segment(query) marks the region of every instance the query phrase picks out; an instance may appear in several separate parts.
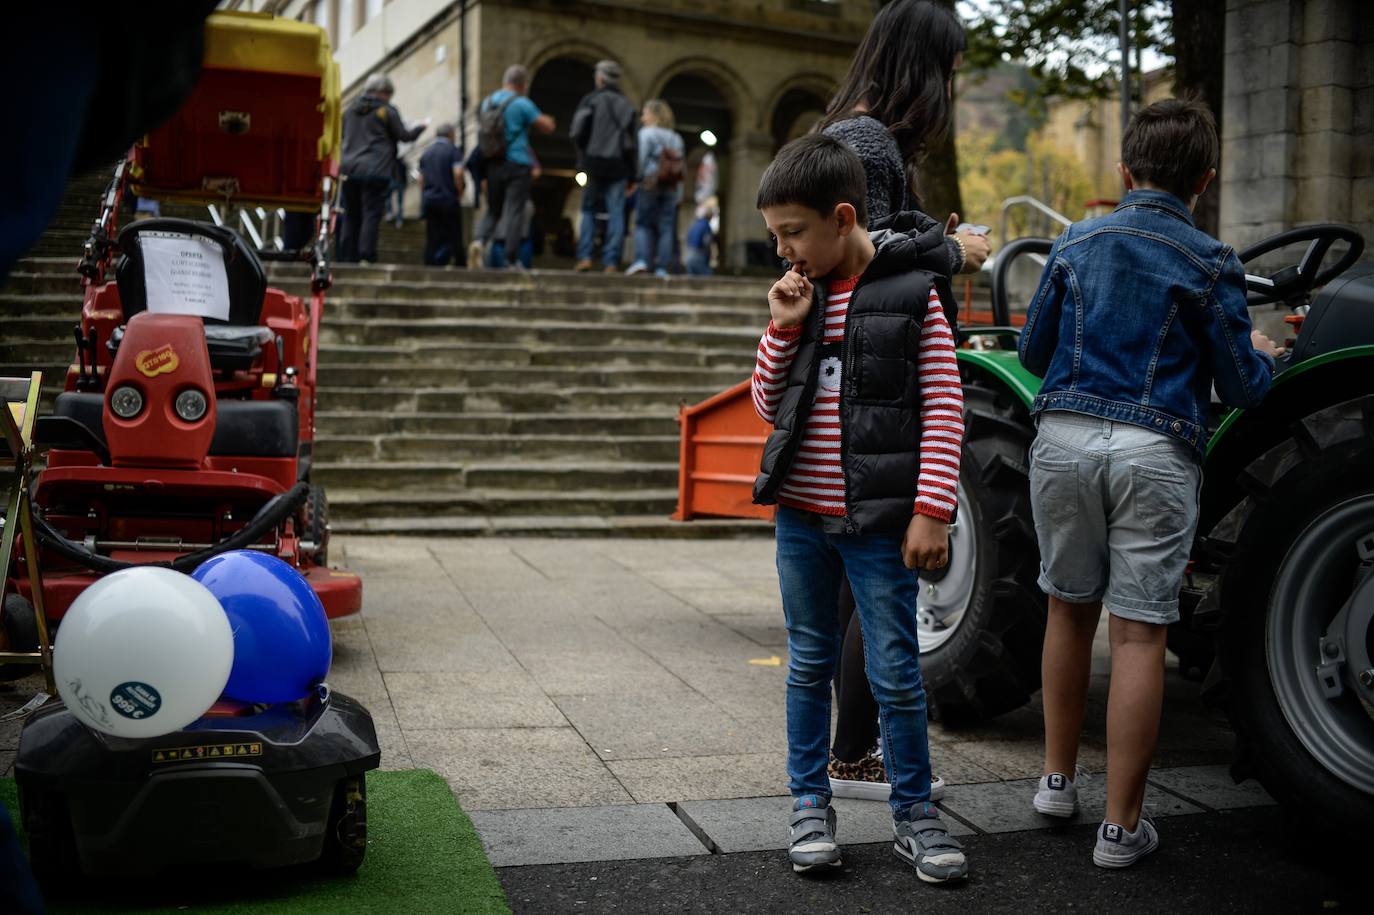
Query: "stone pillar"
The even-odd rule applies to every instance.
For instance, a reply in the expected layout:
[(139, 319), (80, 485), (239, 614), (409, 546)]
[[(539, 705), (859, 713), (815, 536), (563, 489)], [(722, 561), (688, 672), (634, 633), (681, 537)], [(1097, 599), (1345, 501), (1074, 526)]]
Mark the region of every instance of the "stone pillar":
[(1359, 0), (1227, 0), (1224, 109), (1222, 126), (1221, 237), (1238, 248), (1293, 226), (1318, 222), (1352, 222), (1374, 243), (1374, 72), (1374, 24), (1355, 14)]
[(742, 266), (746, 264), (746, 242), (766, 239), (768, 235), (755, 205), (759, 181), (763, 172), (771, 161), (773, 152), (773, 139), (760, 131), (740, 131), (731, 140), (731, 147), (723, 165), (722, 186), (722, 249), (728, 266)]

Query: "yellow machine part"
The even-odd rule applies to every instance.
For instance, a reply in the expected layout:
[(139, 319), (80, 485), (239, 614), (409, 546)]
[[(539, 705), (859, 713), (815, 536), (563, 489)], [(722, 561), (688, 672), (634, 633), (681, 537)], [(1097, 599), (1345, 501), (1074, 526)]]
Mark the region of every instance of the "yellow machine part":
[(212, 13), (206, 22), (204, 68), (213, 68), (302, 75), (319, 75), (321, 79), (321, 110), (324, 115), (324, 131), (319, 141), (318, 154), (321, 161), (335, 156), (340, 146), (342, 121), (340, 76), (338, 66), (333, 60), (327, 33), (321, 27), (263, 13), (228, 11)]

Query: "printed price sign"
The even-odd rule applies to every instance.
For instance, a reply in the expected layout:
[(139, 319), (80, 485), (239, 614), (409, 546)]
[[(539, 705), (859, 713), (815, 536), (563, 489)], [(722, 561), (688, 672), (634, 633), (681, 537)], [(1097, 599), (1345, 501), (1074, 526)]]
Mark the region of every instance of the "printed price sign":
[(145, 232), (139, 237), (143, 255), (147, 310), (154, 313), (187, 314), (227, 321), (229, 317), (229, 294), (222, 247), (212, 239), (187, 234), (167, 232)]

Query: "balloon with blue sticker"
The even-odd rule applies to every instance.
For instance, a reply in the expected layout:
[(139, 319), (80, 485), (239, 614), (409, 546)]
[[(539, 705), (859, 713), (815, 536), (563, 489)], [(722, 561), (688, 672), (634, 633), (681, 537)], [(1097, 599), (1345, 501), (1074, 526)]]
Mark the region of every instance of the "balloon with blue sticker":
[(121, 738), (152, 738), (176, 731), (202, 716), (220, 696), (232, 668), (234, 643), (228, 618), (213, 594), (189, 576), (161, 567), (133, 567), (105, 576), (84, 590), (68, 609), (56, 634), (53, 659), (55, 685), (69, 710), (88, 727)]
[(233, 630), (234, 663), (224, 690), (224, 697), (251, 703), (276, 703), (296, 701), (315, 689), (327, 676), (332, 658), (332, 642), (327, 616), (319, 599), (304, 577), (294, 568), (274, 556), (248, 549), (223, 553), (206, 561), (191, 575), (219, 600)]

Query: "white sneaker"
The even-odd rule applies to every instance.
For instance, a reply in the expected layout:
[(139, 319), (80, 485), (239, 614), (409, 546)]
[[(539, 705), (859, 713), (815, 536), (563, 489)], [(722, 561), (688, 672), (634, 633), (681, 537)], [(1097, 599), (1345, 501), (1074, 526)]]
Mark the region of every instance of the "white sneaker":
[(483, 266), (484, 254), (484, 246), (482, 242), (478, 240), (474, 240), (469, 244), (468, 251), (468, 261), (467, 265), (469, 269), (481, 269)]
[(642, 261), (634, 261), (625, 271), (625, 275), (632, 275), (643, 272), (648, 271), (648, 265)]
[(1105, 868), (1122, 868), (1130, 866), (1159, 847), (1160, 842), (1158, 833), (1152, 822), (1142, 814), (1134, 833), (1128, 833), (1118, 824), (1103, 821), (1100, 828), (1092, 859), (1097, 866)]
[(1034, 810), (1045, 815), (1064, 818), (1073, 817), (1078, 811), (1077, 789), (1075, 781), (1062, 773), (1055, 772), (1041, 777), (1033, 802)]

